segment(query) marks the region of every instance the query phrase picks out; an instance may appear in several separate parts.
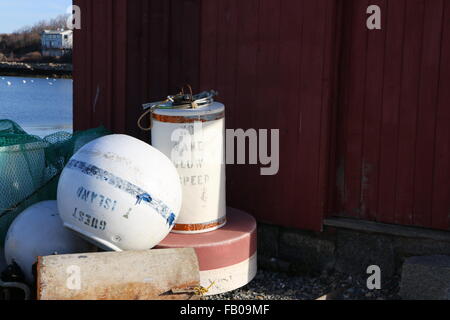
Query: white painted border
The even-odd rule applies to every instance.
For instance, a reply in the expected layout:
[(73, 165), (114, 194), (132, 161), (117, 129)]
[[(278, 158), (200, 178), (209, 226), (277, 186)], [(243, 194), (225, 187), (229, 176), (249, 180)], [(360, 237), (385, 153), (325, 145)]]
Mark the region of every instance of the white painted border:
[(216, 283), (211, 287), (206, 295), (215, 295), (235, 290), (251, 282), (256, 275), (257, 271), (257, 252), (253, 256), (246, 260), (237, 264), (222, 268), (204, 271), (200, 271), (200, 282), (201, 286), (207, 288), (214, 282)]

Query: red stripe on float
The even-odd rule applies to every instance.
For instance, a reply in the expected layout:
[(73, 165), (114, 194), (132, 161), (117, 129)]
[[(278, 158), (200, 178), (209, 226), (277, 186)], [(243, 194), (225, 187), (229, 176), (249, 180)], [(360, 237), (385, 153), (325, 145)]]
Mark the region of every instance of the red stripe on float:
[(256, 220), (248, 214), (237, 209), (227, 208), (227, 224), (221, 229), (206, 233), (198, 234), (171, 234), (156, 247), (161, 249), (168, 248), (174, 248), (187, 247), (195, 249), (199, 260), (200, 271), (211, 270), (231, 266), (247, 260), (257, 252), (257, 227)]

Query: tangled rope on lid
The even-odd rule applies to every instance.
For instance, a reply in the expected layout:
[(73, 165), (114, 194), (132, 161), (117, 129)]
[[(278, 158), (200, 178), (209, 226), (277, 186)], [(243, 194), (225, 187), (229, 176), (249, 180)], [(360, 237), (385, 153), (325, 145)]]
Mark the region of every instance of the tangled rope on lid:
[[(156, 109), (195, 109), (211, 104), (214, 100), (212, 98), (218, 94), (216, 91), (204, 92), (198, 95), (194, 96), (192, 88), (188, 83), (181, 90), (178, 94), (172, 96), (168, 96), (166, 100), (160, 102), (154, 103), (144, 104), (144, 108), (147, 109), (140, 117), (137, 122), (139, 128), (144, 131), (149, 131), (153, 128), (152, 119), (152, 115)], [(150, 122), (149, 128), (142, 126), (142, 120), (149, 114)], [(184, 90), (186, 86), (189, 90), (189, 93), (187, 95)]]

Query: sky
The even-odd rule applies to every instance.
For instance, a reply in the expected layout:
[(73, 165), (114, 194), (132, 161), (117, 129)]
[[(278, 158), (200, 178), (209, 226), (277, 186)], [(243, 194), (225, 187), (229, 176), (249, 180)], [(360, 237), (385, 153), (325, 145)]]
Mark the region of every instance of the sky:
[(39, 21), (52, 19), (61, 14), (65, 14), (68, 7), (72, 4), (72, 0), (0, 0), (0, 33), (10, 33), (25, 26), (30, 26)]

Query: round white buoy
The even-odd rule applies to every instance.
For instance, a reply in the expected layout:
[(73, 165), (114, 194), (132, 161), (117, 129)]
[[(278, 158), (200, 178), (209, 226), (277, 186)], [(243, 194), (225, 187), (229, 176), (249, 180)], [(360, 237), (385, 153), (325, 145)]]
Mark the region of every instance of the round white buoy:
[(95, 140), (82, 147), (70, 160), (61, 175), (58, 187), (58, 206), (65, 226), (75, 231), (93, 243), (104, 249), (117, 251), (150, 249), (159, 243), (172, 229), (180, 211), (182, 199), (182, 192), (178, 174), (174, 166), (168, 158), (150, 145), (132, 137), (124, 135), (110, 135)]
[(246, 213), (232, 208), (227, 208), (227, 224), (222, 228), (208, 233), (196, 234), (178, 234), (172, 233), (157, 246), (157, 248), (183, 248), (187, 247), (195, 249), (199, 260), (201, 286), (208, 289), (207, 295), (213, 295), (231, 291), (246, 285), (254, 278), (257, 272), (257, 225), (255, 219)]
[(93, 251), (93, 246), (64, 228), (58, 213), (56, 201), (45, 201), (36, 204), (28, 208), (17, 217), (9, 228), (5, 242), (5, 257), (8, 264), (16, 263), (21, 269), (29, 283), (33, 282), (32, 266), (36, 261), (38, 256), (44, 256), (58, 254), (79, 253)]

